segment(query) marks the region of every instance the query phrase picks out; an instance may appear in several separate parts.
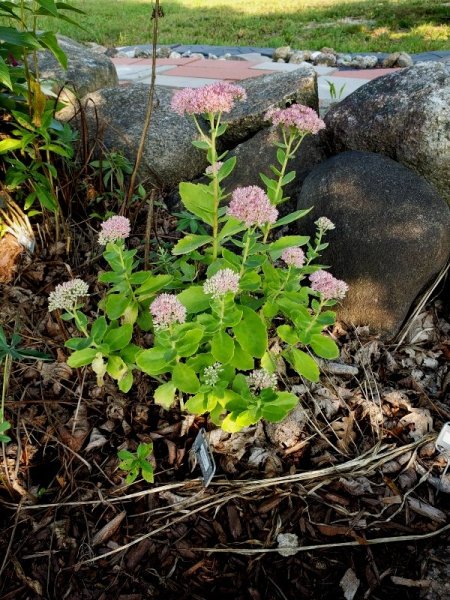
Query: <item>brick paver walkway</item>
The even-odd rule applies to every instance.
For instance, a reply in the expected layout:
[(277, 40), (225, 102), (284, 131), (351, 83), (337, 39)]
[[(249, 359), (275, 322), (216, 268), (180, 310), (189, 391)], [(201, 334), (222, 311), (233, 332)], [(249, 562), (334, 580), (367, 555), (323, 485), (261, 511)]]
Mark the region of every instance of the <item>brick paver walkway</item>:
[[(302, 66), (288, 63), (274, 63), (267, 56), (250, 53), (247, 60), (215, 60), (200, 58), (156, 59), (156, 84), (172, 88), (198, 87), (221, 80), (230, 81), (240, 81), (272, 72), (287, 72), (294, 71)], [(334, 84), (338, 93), (344, 85), (341, 98), (345, 97), (369, 81), (396, 70), (391, 69), (340, 70), (333, 67), (315, 66), (318, 77), (319, 98), (326, 103), (330, 98), (330, 82)], [(141, 58), (112, 58), (118, 73), (120, 84), (125, 85), (134, 82), (149, 84), (151, 80), (151, 71), (152, 63), (151, 59)]]

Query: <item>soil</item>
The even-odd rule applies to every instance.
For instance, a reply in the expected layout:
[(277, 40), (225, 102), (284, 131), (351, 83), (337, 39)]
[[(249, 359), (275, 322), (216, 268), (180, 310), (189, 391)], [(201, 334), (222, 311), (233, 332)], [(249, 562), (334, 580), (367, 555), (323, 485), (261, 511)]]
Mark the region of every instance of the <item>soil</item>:
[[(310, 384), (286, 373), (282, 374), (286, 386), (300, 396), (300, 406), (280, 425), (259, 424), (232, 435), (219, 431), (204, 417), (193, 417), (177, 409), (168, 412), (153, 404), (151, 381), (142, 375), (128, 396), (119, 393), (111, 381), (100, 389), (90, 370), (72, 370), (65, 362), (64, 340), (71, 336), (70, 326), (47, 312), (47, 296), (56, 284), (73, 277), (84, 277), (92, 289), (87, 312), (91, 317), (103, 288), (95, 281), (102, 264), (93, 229), (85, 224), (70, 227), (72, 245), (43, 238), (33, 256), (22, 254), (12, 282), (1, 287), (0, 321), (9, 337), (16, 328), (25, 346), (49, 353), (52, 361), (14, 362), (6, 400), (6, 418), (12, 423), (11, 440), (0, 452), (0, 599), (114, 600), (231, 598), (241, 600), (317, 598), (376, 599), (450, 598), (448, 552), (450, 476), (445, 474), (446, 458), (435, 450), (436, 435), (450, 418), (450, 322), (439, 297), (431, 298), (427, 307), (412, 320), (401, 344), (384, 344), (365, 328), (354, 329), (339, 322), (331, 332), (341, 347), (340, 363), (324, 363), (320, 384)], [(128, 487), (116, 453), (124, 448), (134, 451), (140, 442), (154, 443), (155, 484), (139, 481)], [(212, 483), (205, 489), (189, 451), (201, 427), (205, 429), (218, 467)], [(175, 221), (158, 208), (153, 235), (162, 247), (173, 240)], [(130, 240), (143, 256), (141, 236)]]

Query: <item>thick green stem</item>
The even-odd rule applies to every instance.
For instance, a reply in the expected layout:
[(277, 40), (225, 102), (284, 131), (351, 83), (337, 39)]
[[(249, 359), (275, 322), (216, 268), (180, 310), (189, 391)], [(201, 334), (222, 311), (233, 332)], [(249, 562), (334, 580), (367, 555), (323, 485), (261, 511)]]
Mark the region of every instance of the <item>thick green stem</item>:
[(213, 260), (217, 259), (219, 247), (218, 233), (219, 225), (220, 186), (218, 177), (217, 160), (217, 150), (216, 146), (217, 134), (220, 122), (220, 112), (217, 117), (217, 122), (215, 123), (213, 114), (210, 115), (211, 132), (210, 160), (212, 168), (213, 196), (214, 207), (213, 214), (213, 233), (212, 231), (213, 239)]
[(317, 235), (317, 242), (315, 247), (312, 251), (313, 253), (306, 261), (304, 267), (309, 266), (309, 265), (318, 255), (318, 248), (320, 247), (322, 239), (323, 233), (322, 229), (321, 231), (320, 229)]
[(245, 264), (248, 257), (250, 246), (251, 240), (251, 236), (253, 232), (253, 230), (248, 230), (246, 235), (246, 239), (244, 247), (244, 251), (242, 257), (242, 265), (240, 271), (240, 276), (242, 276), (245, 270)]

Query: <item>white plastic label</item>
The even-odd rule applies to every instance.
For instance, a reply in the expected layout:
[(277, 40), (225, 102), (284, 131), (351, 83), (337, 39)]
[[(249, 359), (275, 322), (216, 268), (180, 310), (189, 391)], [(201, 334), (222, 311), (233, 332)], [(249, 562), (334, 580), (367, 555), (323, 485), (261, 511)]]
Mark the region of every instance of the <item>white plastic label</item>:
[(438, 452), (445, 454), (449, 454), (450, 448), (450, 422), (446, 422), (440, 432), (436, 441), (436, 448)]

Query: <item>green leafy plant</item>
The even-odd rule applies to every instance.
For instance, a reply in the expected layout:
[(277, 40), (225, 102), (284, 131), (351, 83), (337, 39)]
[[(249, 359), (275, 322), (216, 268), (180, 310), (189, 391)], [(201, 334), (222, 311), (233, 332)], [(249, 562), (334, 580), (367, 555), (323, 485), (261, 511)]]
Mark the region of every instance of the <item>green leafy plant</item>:
[(342, 97), (346, 86), (345, 82), (338, 90), (334, 82), (327, 80), (326, 80), (328, 84), (330, 97), (333, 102), (339, 101)]
[[(320, 373), (314, 356), (331, 360), (340, 354), (336, 342), (323, 331), (335, 323), (335, 314), (331, 309), (345, 294), (347, 286), (313, 263), (327, 246), (323, 236), (335, 226), (324, 216), (316, 221), (317, 231), (314, 241), (303, 235), (277, 235), (280, 228), (300, 218), (309, 211), (296, 211), (279, 219), (277, 205), (286, 200), (282, 188), (295, 177), (295, 172), (287, 172), (288, 163), (306, 135), (317, 133), (325, 125), (310, 108), (295, 105), (267, 115), (281, 130), (283, 142), (277, 145), (277, 165), (272, 168), (275, 178), (261, 177), (267, 186), (267, 193), (256, 185), (233, 190), (227, 208), (220, 205), (229, 195), (222, 184), (234, 168), (235, 160), (217, 152), (217, 140), (226, 130), (219, 113), (205, 111), (209, 132), (204, 130), (195, 116), (200, 137), (193, 145), (205, 151), (210, 166), (206, 171), (210, 184), (180, 183), (180, 194), (185, 209), (203, 224), (206, 233), (186, 233), (171, 250), (176, 260), (168, 264), (168, 274), (158, 274), (140, 270), (135, 250), (126, 250), (125, 241), (130, 232), (130, 224), (125, 217), (112, 217), (102, 224), (99, 241), (106, 246), (103, 255), (109, 270), (100, 274), (99, 281), (109, 287), (99, 305), (100, 315), (91, 325), (78, 300), (88, 293), (74, 282), (62, 284), (73, 288), (66, 302), (59, 285), (50, 301), (50, 309), (64, 309), (63, 319), (72, 320), (84, 337), (73, 337), (65, 343), (73, 352), (67, 363), (73, 367), (91, 365), (101, 386), (106, 374), (116, 380), (120, 390), (127, 392), (133, 384), (133, 371), (142, 371), (155, 381), (154, 401), (168, 410), (178, 401), (183, 408), (195, 414), (208, 413), (212, 422), (231, 433), (263, 419), (274, 422), (282, 420), (299, 401), (297, 396), (284, 388), (278, 374), (289, 369), (308, 380), (318, 381)], [(243, 95), (238, 87), (221, 84), (211, 89), (210, 106), (230, 107), (234, 99)], [(197, 91), (185, 91), (174, 102), (174, 109), (181, 112), (198, 103)], [(152, 332), (152, 345), (147, 349), (136, 343), (139, 332)]]
[(153, 464), (149, 461), (149, 457), (152, 453), (153, 449), (153, 443), (140, 443), (135, 453), (133, 453), (127, 450), (120, 450), (118, 453), (118, 458), (122, 461), (118, 464), (120, 469), (127, 472), (126, 482), (129, 486), (136, 480), (140, 472), (142, 477), (146, 482), (151, 483), (154, 481), (154, 475)]
[(72, 146), (75, 136), (70, 127), (57, 121), (53, 116), (60, 104), (44, 92), (38, 69), (38, 51), (49, 50), (63, 68), (67, 68), (67, 58), (59, 45), (55, 34), (49, 31), (39, 31), (39, 18), (46, 17), (60, 19), (74, 23), (65, 13), (72, 11), (78, 13), (82, 12), (66, 3), (53, 0), (20, 0), (16, 2), (0, 2), (0, 16), (8, 19), (10, 26), (0, 26), (0, 36), (2, 43), (0, 49), (0, 99), (2, 134), (0, 144), (1, 166), (3, 170), (6, 188), (27, 211), (37, 202), (40, 209), (49, 211), (59, 218), (60, 208), (58, 194), (56, 161), (70, 159), (73, 154)]
[(6, 432), (10, 429), (11, 425), (4, 417), (6, 395), (13, 361), (18, 361), (30, 359), (48, 360), (52, 357), (48, 355), (38, 351), (28, 349), (21, 346), (22, 338), (18, 333), (13, 333), (9, 342), (2, 327), (0, 325), (0, 364), (3, 364), (2, 390), (0, 412), (0, 442), (6, 443), (11, 441)]

